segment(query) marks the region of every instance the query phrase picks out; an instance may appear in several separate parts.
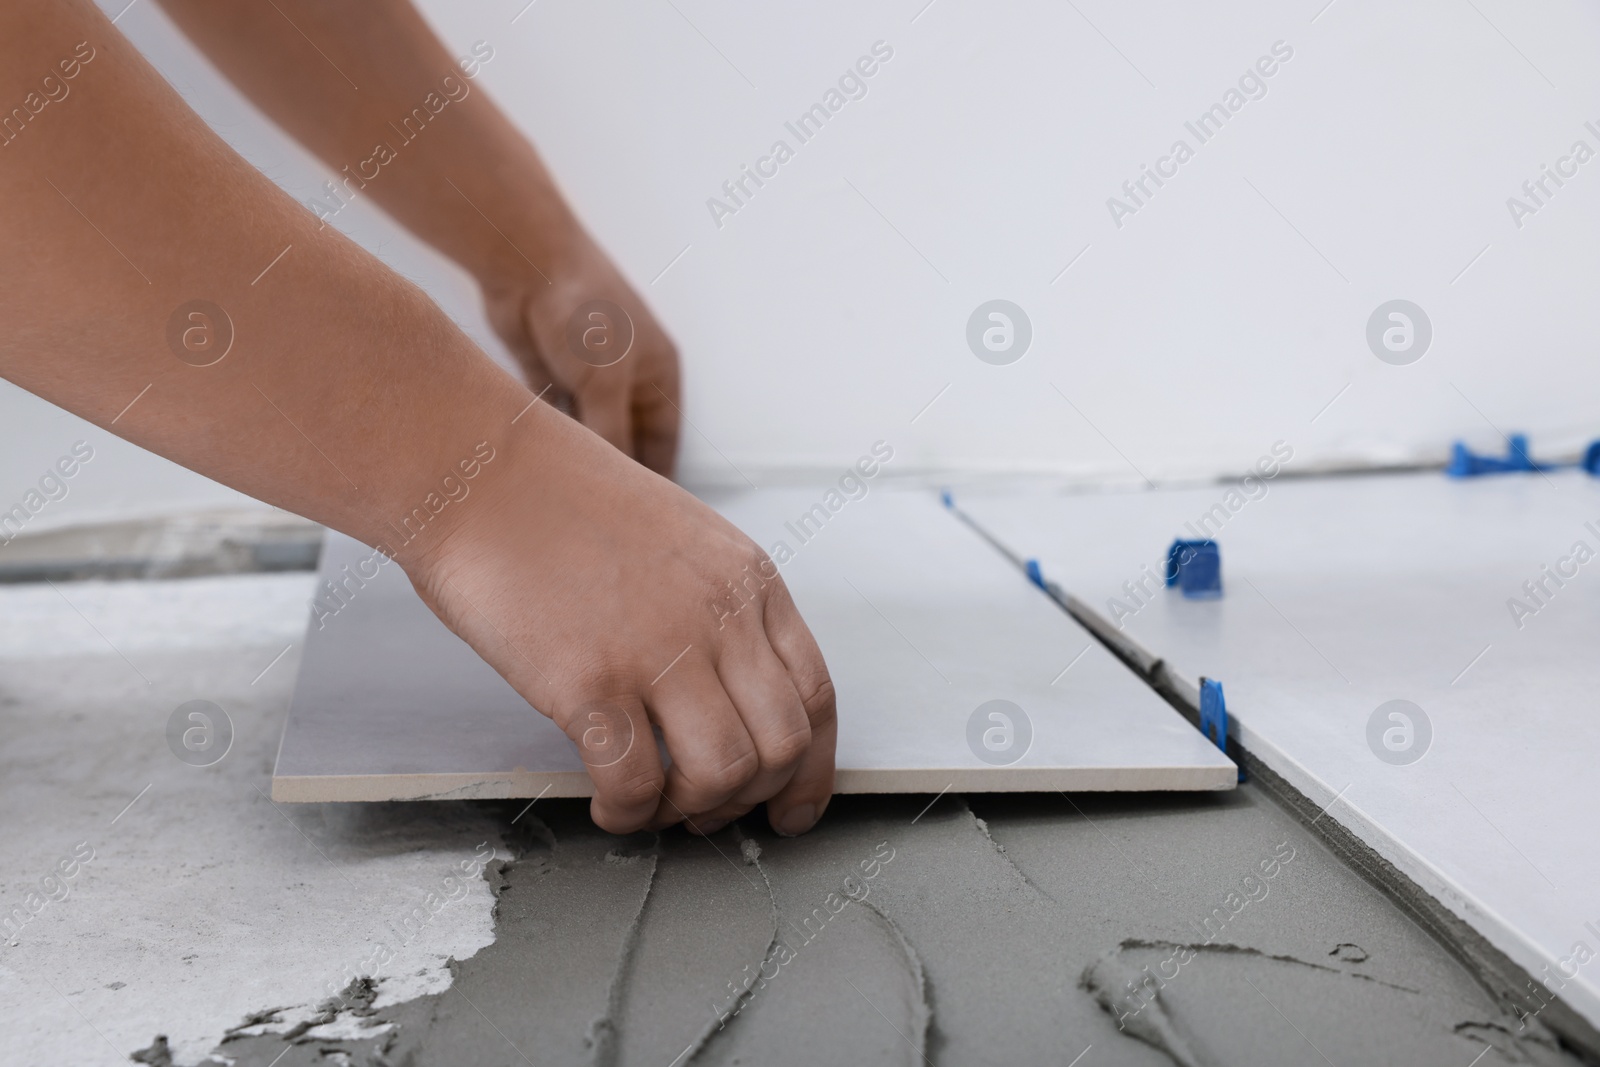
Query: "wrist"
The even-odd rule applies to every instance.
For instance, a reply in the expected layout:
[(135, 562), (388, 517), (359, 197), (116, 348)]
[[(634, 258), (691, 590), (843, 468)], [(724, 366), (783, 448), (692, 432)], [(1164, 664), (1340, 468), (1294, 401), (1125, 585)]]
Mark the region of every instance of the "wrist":
[[(545, 432), (530, 407), (535, 396), (495, 367), (478, 382), (461, 383), (460, 391), (446, 401), (430, 405), (425, 425), (415, 427), (411, 448), (395, 456), (387, 483), (368, 497), (360, 511), (358, 538), (398, 562), (413, 577), (432, 566), (471, 518), (492, 486), (508, 475), (509, 453), (527, 451), (528, 438)], [(517, 438), (525, 447), (513, 450), (509, 445)]]
[(504, 238), (496, 235), (498, 247), (485, 248), (469, 269), (484, 295), (488, 300), (512, 298), (545, 303), (562, 298), (587, 288), (599, 265), (605, 262), (604, 254), (575, 221), (559, 221), (546, 226), (518, 227), (519, 233), (508, 229)]
[(556, 282), (596, 253), (597, 247), (543, 173), (519, 173), (500, 176), (491, 172), (477, 183), (456, 180), (460, 192), (446, 190), (460, 208), (458, 234), (471, 235), (469, 247), (455, 257), (486, 293), (515, 286), (530, 292)]
[[(523, 411), (513, 426), (508, 420), (478, 431), (474, 454), (482, 452), (475, 477), (468, 479), (459, 464), (454, 471), (456, 497), (426, 520), (413, 514), (409, 529), (403, 523), (391, 534), (392, 544), (404, 544), (397, 555), (391, 553), (425, 599), (440, 599), (465, 574), (479, 574), (501, 567), (509, 545), (522, 565), (537, 569), (541, 547), (575, 520), (575, 515), (594, 503), (596, 479), (614, 486), (646, 473), (564, 415), (524, 390)], [(598, 530), (604, 524), (587, 523)]]

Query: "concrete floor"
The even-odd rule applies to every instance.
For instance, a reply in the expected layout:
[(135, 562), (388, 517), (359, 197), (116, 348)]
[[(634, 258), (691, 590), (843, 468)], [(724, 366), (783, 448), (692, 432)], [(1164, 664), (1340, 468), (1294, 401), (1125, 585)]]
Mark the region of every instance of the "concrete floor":
[[(311, 584), (305, 574), (132, 583), (80, 582), (0, 588), (0, 891), (5, 907), (48, 901), (0, 946), (0, 1002), (8, 1006), (6, 1062), (316, 1064), (1054, 1063), (1059, 1064), (1438, 1064), (1450, 1067), (1576, 1062), (1535, 1018), (1521, 1024), (1439, 943), (1252, 783), (1228, 795), (838, 798), (815, 833), (776, 840), (754, 818), (703, 841), (678, 832), (618, 839), (594, 830), (582, 802), (282, 806), (265, 798)], [(165, 741), (171, 709), (196, 697), (217, 702), (234, 722), (233, 748), (211, 768), (181, 764)], [(95, 852), (51, 898), (28, 896), (81, 841)], [(346, 982), (382, 945), (391, 952), (375, 982)]]

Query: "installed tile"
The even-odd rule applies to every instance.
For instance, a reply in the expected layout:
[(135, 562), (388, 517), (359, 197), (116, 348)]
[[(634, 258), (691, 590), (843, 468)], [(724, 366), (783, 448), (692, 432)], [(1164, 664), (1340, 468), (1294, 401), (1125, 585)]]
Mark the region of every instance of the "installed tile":
[[(1600, 812), (1595, 764), (1600, 748), (1600, 718), (1592, 714), (1600, 673), (1600, 537), (1600, 483), (1575, 471), (1456, 482), (1436, 473), (1263, 483), (1252, 498), (1226, 487), (1119, 494), (1072, 494), (1055, 491), (963, 495), (959, 507), (1013, 551), (1040, 559), (1045, 576), (1100, 616), (1104, 634), (1192, 681), (1203, 674), (1223, 681), (1237, 738), (1287, 779), (1592, 1021), (1600, 1021), (1600, 972), (1574, 960), (1575, 945), (1600, 954), (1600, 852), (1591, 843)], [(1221, 545), (1223, 597), (1191, 601), (1153, 581), (1172, 537), (1214, 536)]]

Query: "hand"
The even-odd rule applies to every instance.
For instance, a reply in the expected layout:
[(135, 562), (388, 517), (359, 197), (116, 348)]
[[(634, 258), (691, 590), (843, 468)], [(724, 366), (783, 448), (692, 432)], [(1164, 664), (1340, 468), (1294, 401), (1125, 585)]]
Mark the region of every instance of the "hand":
[[(670, 478), (678, 434), (679, 379), (676, 352), (659, 325), (577, 220), (533, 146), (474, 80), (489, 63), (495, 71), (514, 60), (495, 58), (495, 48), (479, 41), (466, 57), (447, 50), (412, 4), (330, 4), (314, 0), (281, 0), (259, 5), (220, 5), (203, 0), (161, 0), (169, 15), (252, 100), (336, 171), (373, 156), (375, 142), (403, 145), (391, 166), (362, 193), (475, 277), (483, 288), (492, 325), (519, 361), (535, 392), (552, 385), (549, 398), (627, 454)], [(568, 341), (568, 323), (583, 304), (597, 299), (622, 308), (634, 339), (625, 356), (610, 366), (604, 349), (575, 356)], [(424, 137), (411, 138), (392, 123), (442, 88), (449, 98)], [(340, 58), (338, 66), (305, 62), (306, 41), (314, 39)], [(344, 101), (338, 109), (319, 106), (330, 98)]]
[[(578, 742), (596, 786), (595, 820), (618, 832), (690, 820), (704, 832), (766, 800), (775, 829), (798, 833), (816, 822), (833, 788), (834, 698), (825, 663), (770, 562), (750, 540), (685, 492), (532, 396), (475, 348), (433, 304), (347, 240), (319, 231), (313, 218), (215, 137), (88, 0), (0, 7), (0, 71), (68, 69), (60, 42), (95, 41), (94, 68), (72, 84), (76, 122), (56, 121), (0, 172), (0, 276), (0, 375), (166, 458), (379, 547), (396, 536), (393, 518), (428, 509), (427, 533), (389, 546), (429, 605), (535, 706), (545, 711)], [(571, 389), (582, 414), (632, 455), (670, 469), (677, 374), (671, 345), (613, 269), (585, 243), (531, 150), (479, 92), (460, 100), (369, 192), (483, 280), (499, 327), (536, 358), (530, 368)], [(203, 38), (215, 33), (247, 84), (277, 88), (259, 95), (332, 158), (345, 159), (412, 96), (409, 78), (431, 80), (452, 63), (410, 7), (278, 0), (272, 5), (171, 4), (190, 13)], [(174, 353), (151, 340), (197, 292), (221, 299), (252, 349), (209, 367), (174, 367)], [(575, 308), (597, 296), (622, 306), (637, 335), (623, 359), (601, 368), (567, 360), (559, 341)], [(298, 58), (303, 24), (337, 39), (342, 68), (326, 73)], [(306, 106), (347, 68), (364, 88), (347, 110)], [(548, 269), (555, 284), (516, 281), (524, 249)], [(89, 217), (110, 219), (125, 256), (110, 255)], [(102, 158), (117, 158), (129, 181), (107, 184), (97, 178)], [(765, 573), (736, 601), (732, 585), (750, 568)], [(291, 241), (295, 252), (263, 278), (261, 265)], [(652, 728), (662, 731), (673, 765), (664, 773)], [(469, 497), (460, 488), (471, 455), (479, 463)], [(461, 205), (438, 209), (447, 178)]]
[(677, 350), (642, 301), (599, 250), (588, 244), (565, 269), (552, 268), (549, 280), (533, 271), (511, 278), (496, 279), (484, 285), (485, 306), (492, 326), (518, 360), (534, 393), (550, 387), (545, 399), (566, 410), (621, 451), (666, 478), (672, 478), (679, 432), (680, 374)]
[[(750, 539), (690, 494), (606, 446), (598, 437), (541, 403), (528, 410), (478, 479), (454, 526), (421, 557), (401, 561), (428, 605), (524, 696), (577, 742), (597, 790), (590, 809), (597, 825), (616, 834), (684, 822), (707, 834), (766, 800), (772, 828), (787, 835), (808, 830), (826, 807), (832, 791), (836, 729), (834, 692), (823, 658), (769, 558)], [(672, 765), (664, 772), (651, 726), (660, 728)]]

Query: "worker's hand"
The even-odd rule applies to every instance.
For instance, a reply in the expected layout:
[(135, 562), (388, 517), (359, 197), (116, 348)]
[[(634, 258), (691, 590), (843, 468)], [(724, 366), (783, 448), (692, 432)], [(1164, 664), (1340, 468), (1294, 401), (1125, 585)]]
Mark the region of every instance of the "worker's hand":
[[(834, 693), (822, 656), (769, 558), (749, 538), (684, 490), (630, 460), (542, 402), (522, 415), (460, 505), (455, 524), (421, 556), (402, 561), (421, 595), (449, 626), (576, 742), (596, 787), (591, 814), (601, 828), (619, 833), (689, 821), (690, 828), (707, 834), (766, 800), (769, 821), (780, 834), (809, 830), (826, 807), (832, 790), (836, 731)], [(672, 762), (665, 774), (652, 728), (659, 728)]]
[(665, 477), (672, 477), (679, 432), (679, 361), (674, 345), (641, 300), (599, 249), (583, 240), (581, 249), (550, 269), (548, 280), (533, 268), (483, 284), (487, 315), (496, 332), (517, 358), (532, 389), (556, 405), (568, 407), (576, 418), (624, 453)]
[[(383, 181), (358, 182), (361, 192), (470, 273), (483, 289), (493, 327), (515, 355), (536, 392), (551, 384), (548, 396), (626, 454), (670, 478), (678, 434), (678, 364), (673, 346), (650, 313), (579, 223), (534, 148), (475, 81), (482, 71), (514, 63), (480, 40), (466, 57), (447, 50), (412, 3), (331, 4), (315, 0), (274, 0), (270, 3), (221, 5), (202, 0), (161, 0), (166, 11), (239, 88), (335, 171), (372, 156), (374, 142), (403, 145)], [(308, 40), (338, 57), (338, 64), (306, 62)], [(606, 301), (621, 313), (593, 318), (594, 301)], [(426, 97), (436, 120), (415, 108)], [(428, 136), (409, 133), (421, 116)], [(404, 131), (393, 123), (396, 115), (408, 116)]]

